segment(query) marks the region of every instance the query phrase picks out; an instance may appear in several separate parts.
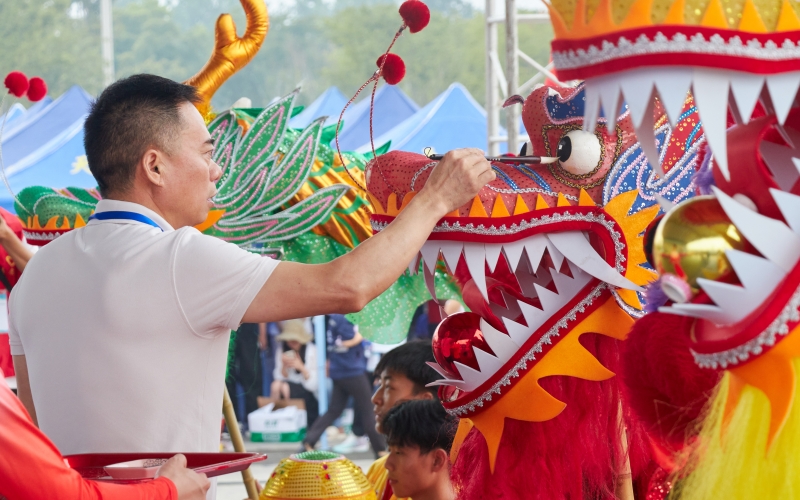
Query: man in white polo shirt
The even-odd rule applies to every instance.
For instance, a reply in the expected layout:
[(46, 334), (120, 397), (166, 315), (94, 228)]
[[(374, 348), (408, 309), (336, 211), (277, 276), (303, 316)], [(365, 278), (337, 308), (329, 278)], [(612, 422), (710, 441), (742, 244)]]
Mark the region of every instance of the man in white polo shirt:
[(218, 450), (220, 415), (229, 332), (243, 322), (260, 323), (322, 314), (356, 312), (398, 279), (440, 218), (471, 199), (495, 174), (479, 150), (460, 150), (449, 153), (434, 170), (424, 188), (388, 228), (330, 264), (310, 265), (277, 261), (251, 254), (236, 246), (202, 234), (191, 226), (205, 221), (221, 170), (212, 159), (213, 145), (202, 118), (192, 103), (198, 99), (193, 88), (151, 75), (136, 75), (109, 86), (94, 104), (85, 124), (85, 144), (89, 165), (105, 198), (86, 227), (66, 234), (41, 249), (29, 263), (10, 299), (10, 340), (22, 400), (32, 417), (63, 453), (164, 451), (209, 452)]

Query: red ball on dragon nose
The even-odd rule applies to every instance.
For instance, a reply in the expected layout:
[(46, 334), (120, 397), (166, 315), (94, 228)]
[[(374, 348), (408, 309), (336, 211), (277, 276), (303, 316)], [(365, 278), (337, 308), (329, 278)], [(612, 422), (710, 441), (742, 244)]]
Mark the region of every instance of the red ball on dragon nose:
[(473, 350), (473, 346), (489, 353), (494, 354), (485, 340), (480, 327), (481, 316), (470, 312), (452, 314), (441, 322), (434, 333), (432, 344), (435, 358), (440, 366), (449, 372), (461, 376), (454, 362), (458, 362), (479, 371), (479, 366)]

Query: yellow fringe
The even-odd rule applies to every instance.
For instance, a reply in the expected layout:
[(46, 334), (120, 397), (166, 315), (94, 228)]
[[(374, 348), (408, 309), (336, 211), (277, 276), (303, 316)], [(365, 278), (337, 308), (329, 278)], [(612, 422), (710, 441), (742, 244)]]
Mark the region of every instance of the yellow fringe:
[[(688, 469), (683, 471), (670, 498), (683, 500), (732, 499), (783, 499), (800, 498), (800, 405), (791, 404), (787, 422), (767, 452), (767, 440), (770, 421), (770, 404), (763, 392), (749, 385), (745, 386), (727, 425), (723, 426), (723, 416), (727, 397), (730, 374), (726, 373), (718, 387), (700, 431), (699, 438), (690, 458)], [(795, 388), (800, 380), (800, 359), (794, 359)]]

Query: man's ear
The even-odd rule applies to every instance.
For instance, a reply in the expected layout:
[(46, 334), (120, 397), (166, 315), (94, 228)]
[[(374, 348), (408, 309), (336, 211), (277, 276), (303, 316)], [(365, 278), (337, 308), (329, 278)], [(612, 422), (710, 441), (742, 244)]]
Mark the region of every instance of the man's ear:
[(430, 452), (432, 455), (433, 460), (431, 465), (432, 471), (438, 473), (443, 469), (447, 469), (449, 466), (449, 455), (444, 449), (440, 448), (436, 448)]
[(426, 400), (430, 400), (434, 399), (434, 397), (432, 393), (426, 389), (426, 390), (420, 392), (420, 397), (417, 399)]
[(143, 174), (143, 178), (150, 183), (160, 187), (164, 185), (163, 168), (164, 168), (163, 155), (158, 151), (154, 149), (148, 149), (144, 154), (140, 162), (138, 170)]

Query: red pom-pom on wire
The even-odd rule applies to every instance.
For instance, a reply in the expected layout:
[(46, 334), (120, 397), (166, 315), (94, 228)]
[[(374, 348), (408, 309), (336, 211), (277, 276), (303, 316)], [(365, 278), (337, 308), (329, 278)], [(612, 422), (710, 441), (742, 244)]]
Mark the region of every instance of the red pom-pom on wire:
[(47, 86), (45, 82), (42, 78), (38, 77), (32, 77), (29, 82), (29, 86), (27, 92), (27, 96), (30, 101), (35, 102), (39, 101), (44, 98), (47, 94)]
[(29, 85), (28, 79), (25, 74), (19, 71), (11, 71), (5, 78), (4, 83), (9, 92), (16, 97), (23, 97), (27, 92)]
[[(376, 63), (379, 69), (383, 63), (383, 68), (381, 74), (386, 82), (391, 85), (396, 85), (404, 78), (406, 69), (405, 68), (405, 63), (399, 55), (393, 53), (389, 53), (379, 57)], [(384, 58), (386, 58), (385, 64), (384, 62)]]
[(405, 23), (411, 33), (417, 33), (426, 27), (430, 20), (430, 12), (428, 6), (420, 0), (407, 0), (399, 7), (399, 12)]

